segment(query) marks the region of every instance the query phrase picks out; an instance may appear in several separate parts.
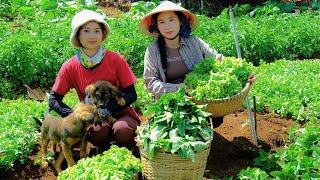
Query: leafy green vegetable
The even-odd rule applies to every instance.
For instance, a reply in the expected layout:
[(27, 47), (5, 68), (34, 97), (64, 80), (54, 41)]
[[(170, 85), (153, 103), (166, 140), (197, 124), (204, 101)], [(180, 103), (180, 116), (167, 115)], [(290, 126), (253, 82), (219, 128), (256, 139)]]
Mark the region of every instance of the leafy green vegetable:
[(152, 94), (148, 91), (143, 81), (144, 81), (143, 78), (138, 78), (138, 80), (135, 84), (135, 88), (137, 93), (138, 98), (137, 99), (132, 105), (135, 109), (140, 110), (142, 113), (146, 111), (146, 105), (150, 104), (153, 100), (152, 98)]
[(148, 112), (153, 114), (152, 118), (138, 129), (138, 140), (144, 151), (151, 157), (153, 157), (157, 151), (164, 150), (173, 153), (177, 153), (180, 157), (195, 160), (195, 154), (204, 150), (208, 147), (208, 142), (212, 140), (213, 132), (210, 128), (207, 120), (210, 114), (203, 111), (204, 105), (196, 105), (190, 100), (185, 98), (185, 93), (182, 89), (175, 93), (170, 93), (162, 95), (160, 99), (148, 108)]
[(129, 150), (124, 147), (120, 148), (114, 145), (112, 145), (110, 149), (106, 151), (101, 155), (98, 155), (91, 158), (82, 159), (77, 162), (77, 164), (63, 171), (59, 174), (58, 179), (62, 180), (65, 179), (69, 180), (90, 179), (125, 180), (130, 180), (134, 179), (136, 174), (141, 171), (142, 167), (140, 160), (134, 157)]
[(320, 77), (320, 60), (293, 61), (279, 60), (271, 64), (263, 64), (256, 68), (254, 68), (254, 74), (258, 77), (250, 94), (252, 96), (257, 96), (256, 100), (257, 110), (261, 112), (267, 107), (269, 111), (301, 121), (307, 121), (313, 117), (318, 117), (320, 120), (320, 105), (319, 101)]
[(250, 168), (249, 166), (249, 168), (241, 170), (238, 176), (239, 179), (242, 180), (255, 180), (266, 179), (270, 178), (268, 174), (264, 171), (258, 168)]
[(209, 58), (204, 60), (197, 64), (192, 72), (188, 74), (185, 80), (186, 85), (190, 92), (190, 95), (197, 100), (211, 100), (215, 99), (228, 97), (236, 94), (242, 90), (247, 82), (247, 79), (252, 68), (252, 65), (244, 60), (231, 57), (227, 57), (221, 62), (219, 62), (213, 58)]
[[(39, 135), (38, 130), (39, 127), (33, 117), (36, 117), (42, 119), (46, 108), (49, 106), (47, 101), (40, 102), (33, 100), (28, 100), (21, 98), (15, 100), (1, 99), (0, 102), (0, 165), (0, 169), (12, 169), (15, 163), (19, 163), (24, 164), (28, 159), (30, 154), (34, 149)], [(77, 104), (78, 100), (75, 90), (71, 90), (64, 99), (64, 103), (68, 104), (70, 107), (74, 107)], [(50, 113), (57, 114), (52, 112)]]

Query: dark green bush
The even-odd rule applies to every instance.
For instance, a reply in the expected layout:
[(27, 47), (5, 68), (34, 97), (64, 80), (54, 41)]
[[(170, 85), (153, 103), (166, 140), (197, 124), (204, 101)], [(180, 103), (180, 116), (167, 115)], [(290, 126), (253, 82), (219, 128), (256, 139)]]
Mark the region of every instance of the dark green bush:
[[(320, 45), (320, 20), (319, 15), (311, 13), (306, 13), (298, 15), (282, 14), (270, 16), (258, 16), (256, 17), (242, 16), (236, 19), (237, 23), (237, 30), (243, 59), (244, 58), (256, 65), (260, 64), (260, 61), (268, 62), (272, 62), (278, 59), (286, 59), (290, 60), (299, 59), (311, 59), (319, 57), (320, 48), (319, 43)], [(195, 34), (202, 38), (220, 52), (227, 56), (237, 56), (233, 34), (231, 30), (231, 23), (227, 14), (223, 14), (219, 17), (215, 18), (200, 17), (200, 27), (196, 30)]]
[[(37, 21), (21, 27), (13, 33), (5, 38), (0, 45), (1, 52), (0, 53), (0, 72), (6, 80), (14, 85), (6, 91), (12, 91), (21, 88), (23, 84), (28, 84), (32, 86), (37, 86), (46, 87), (51, 86), (55, 78), (57, 72), (61, 65), (67, 57), (71, 55), (69, 46), (63, 45), (69, 43), (69, 31), (66, 30), (65, 23), (61, 23), (60, 26), (56, 26), (56, 23), (44, 23), (40, 21)], [(4, 96), (5, 92), (0, 91), (0, 96)]]
[(152, 39), (143, 34), (138, 27), (139, 20), (135, 20), (128, 16), (120, 19), (109, 19), (108, 22), (111, 28), (111, 32), (105, 43), (105, 47), (112, 50), (116, 51), (123, 55), (127, 60), (129, 64), (137, 76), (140, 77), (142, 76), (143, 68), (143, 63), (144, 55), (146, 48)]

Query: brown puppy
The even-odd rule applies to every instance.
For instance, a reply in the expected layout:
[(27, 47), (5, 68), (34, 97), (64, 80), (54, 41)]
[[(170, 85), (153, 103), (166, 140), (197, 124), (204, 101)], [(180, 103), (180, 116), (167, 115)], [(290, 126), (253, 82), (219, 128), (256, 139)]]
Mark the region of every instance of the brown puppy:
[(105, 108), (109, 102), (112, 98), (115, 98), (118, 104), (122, 106), (126, 105), (124, 104), (126, 103), (122, 93), (117, 88), (107, 81), (97, 81), (97, 82), (86, 87), (85, 92), (86, 94), (85, 103), (88, 104), (96, 105), (99, 110), (99, 115), (105, 117), (111, 123), (112, 123), (116, 120), (111, 116), (111, 112), (110, 112), (106, 109)]
[(42, 123), (41, 128), (41, 162), (43, 168), (47, 168), (48, 162), (44, 159), (47, 152), (47, 147), (50, 140), (56, 143), (60, 144), (62, 151), (60, 151), (58, 158), (55, 163), (54, 166), (57, 172), (61, 172), (61, 164), (65, 157), (69, 167), (75, 164), (72, 154), (71, 148), (75, 143), (81, 142), (80, 149), (80, 158), (86, 157), (86, 149), (87, 145), (86, 136), (88, 128), (94, 123), (98, 123), (100, 120), (100, 118), (97, 111), (97, 107), (94, 105), (90, 105), (79, 103), (76, 108), (75, 111), (68, 116), (63, 118), (47, 115)]

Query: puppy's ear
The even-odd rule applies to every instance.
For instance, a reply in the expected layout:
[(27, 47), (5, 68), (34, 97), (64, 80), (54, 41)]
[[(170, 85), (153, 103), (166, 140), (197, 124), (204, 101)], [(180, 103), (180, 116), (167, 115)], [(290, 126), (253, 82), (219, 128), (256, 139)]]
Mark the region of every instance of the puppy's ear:
[(124, 95), (121, 91), (117, 90), (119, 89), (114, 86), (112, 86), (109, 88), (110, 94), (114, 97), (123, 97)]
[(122, 106), (126, 105), (124, 104), (126, 103), (124, 98), (122, 97), (125, 95), (114, 86), (111, 86), (109, 90), (110, 90), (110, 95), (111, 93), (112, 97), (116, 98), (118, 104)]
[(96, 88), (94, 84), (92, 84), (88, 85), (85, 89), (86, 96), (88, 94), (91, 94), (91, 96), (94, 92)]
[(94, 104), (93, 100), (94, 102), (93, 96), (96, 89), (96, 86), (93, 84), (88, 85), (85, 89), (85, 104)]

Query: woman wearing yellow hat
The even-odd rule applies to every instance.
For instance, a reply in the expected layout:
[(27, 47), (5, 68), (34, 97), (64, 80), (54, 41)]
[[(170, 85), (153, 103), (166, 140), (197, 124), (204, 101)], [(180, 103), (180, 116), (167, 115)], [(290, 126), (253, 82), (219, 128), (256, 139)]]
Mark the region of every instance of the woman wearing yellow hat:
[[(186, 74), (193, 70), (195, 64), (208, 57), (213, 57), (218, 60), (223, 60), (223, 55), (218, 53), (202, 40), (200, 38), (190, 35), (193, 30), (197, 27), (199, 22), (197, 16), (184, 8), (179, 6), (172, 2), (168, 1), (164, 1), (144, 17), (140, 23), (140, 30), (149, 36), (155, 37), (157, 39), (149, 45), (146, 50), (144, 60), (144, 71), (143, 76), (147, 89), (157, 97), (161, 96), (163, 93), (176, 92), (183, 84)], [(216, 126), (217, 126), (223, 122), (223, 117), (217, 117), (214, 122)], [(253, 81), (255, 80), (254, 76), (250, 76), (248, 81)]]
[(136, 81), (136, 77), (123, 57), (117, 53), (103, 48), (102, 44), (110, 32), (110, 27), (104, 19), (102, 15), (90, 10), (82, 10), (73, 17), (71, 25), (72, 31), (70, 38), (71, 45), (78, 49), (77, 54), (73, 56), (63, 64), (58, 73), (49, 98), (49, 105), (50, 109), (55, 111), (63, 117), (69, 115), (73, 110), (62, 102), (63, 98), (71, 88), (75, 88), (80, 101), (83, 101), (85, 97), (85, 87), (100, 80), (105, 80), (116, 86), (123, 92), (126, 102), (125, 106), (119, 106), (115, 101), (111, 101), (104, 109), (116, 116), (117, 120), (113, 125), (105, 122), (100, 125), (95, 125), (89, 129), (87, 139), (94, 145), (106, 150), (110, 145), (110, 141), (115, 141), (117, 145), (127, 147), (129, 150), (135, 146), (134, 136), (136, 128), (140, 121), (138, 115), (130, 106), (137, 98), (136, 92), (134, 86)]
[(182, 86), (186, 74), (192, 70), (195, 64), (208, 57), (214, 57), (217, 59), (221, 59), (224, 57), (211, 48), (201, 39), (189, 34), (198, 26), (198, 17), (184, 8), (177, 5), (169, 1), (164, 1), (144, 17), (140, 23), (140, 29), (147, 35), (157, 38), (156, 40), (149, 45), (145, 53), (144, 64), (144, 71), (143, 76), (148, 90), (158, 97), (164, 93), (174, 92)]

